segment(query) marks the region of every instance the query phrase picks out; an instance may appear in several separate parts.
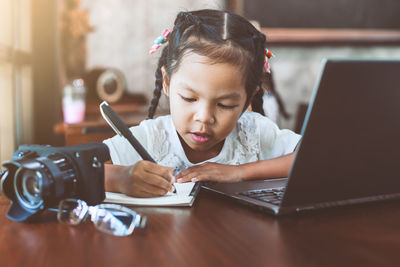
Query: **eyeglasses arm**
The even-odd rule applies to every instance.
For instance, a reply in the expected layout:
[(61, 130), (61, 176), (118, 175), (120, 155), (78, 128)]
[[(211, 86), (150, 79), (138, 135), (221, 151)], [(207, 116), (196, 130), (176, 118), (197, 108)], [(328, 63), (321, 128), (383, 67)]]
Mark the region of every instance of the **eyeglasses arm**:
[(135, 219), (135, 227), (140, 227), (138, 228), (144, 229), (146, 227), (147, 223), (147, 217), (142, 215), (137, 214), (136, 218)]

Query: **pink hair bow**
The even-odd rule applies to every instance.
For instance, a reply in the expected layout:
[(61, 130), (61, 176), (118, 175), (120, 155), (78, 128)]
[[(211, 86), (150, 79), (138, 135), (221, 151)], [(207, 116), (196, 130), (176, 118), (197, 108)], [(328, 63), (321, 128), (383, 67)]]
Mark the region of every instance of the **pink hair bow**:
[(271, 51), (269, 51), (266, 47), (265, 50), (265, 61), (264, 65), (265, 69), (266, 72), (271, 73), (270, 69), (269, 60), (268, 62), (269, 58), (271, 58), (273, 55)]
[(170, 30), (166, 29), (162, 32), (162, 35), (156, 38), (153, 45), (152, 46), (149, 52), (149, 54), (153, 54), (157, 49), (161, 47), (161, 45), (167, 42), (168, 41), (168, 37), (170, 33), (171, 33), (173, 29)]

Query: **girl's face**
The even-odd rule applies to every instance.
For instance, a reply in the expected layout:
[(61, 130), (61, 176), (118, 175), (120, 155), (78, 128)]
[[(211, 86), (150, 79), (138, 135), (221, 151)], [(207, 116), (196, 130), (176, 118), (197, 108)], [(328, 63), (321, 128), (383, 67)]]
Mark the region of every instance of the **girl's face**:
[(243, 75), (238, 67), (230, 64), (224, 63), (211, 64), (207, 57), (201, 56), (194, 53), (187, 53), (183, 58), (177, 71), (168, 79), (164, 67), (163, 71), (164, 85), (163, 83), (164, 92), (169, 96), (171, 116), (180, 138), (182, 145), (189, 160), (194, 163), (206, 160), (215, 156), (219, 153), (227, 136), (231, 132), (244, 109), (247, 96), (243, 79)]

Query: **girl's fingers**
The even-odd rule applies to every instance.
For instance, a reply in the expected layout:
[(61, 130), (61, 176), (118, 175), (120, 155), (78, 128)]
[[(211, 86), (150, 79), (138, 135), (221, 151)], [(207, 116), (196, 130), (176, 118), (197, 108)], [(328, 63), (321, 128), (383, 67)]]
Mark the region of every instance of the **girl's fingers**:
[(190, 174), (190, 168), (187, 169), (183, 171), (177, 175), (176, 174), (176, 179), (179, 179), (185, 177), (189, 172)]
[(185, 175), (179, 175), (179, 178), (177, 175), (177, 182), (179, 183), (190, 182), (190, 181), (194, 182), (198, 181), (198, 176), (201, 175), (197, 172), (190, 172)]
[(145, 171), (152, 174), (157, 175), (161, 177), (170, 183), (173, 177), (173, 168), (162, 166), (152, 162), (148, 162), (147, 160), (143, 166)]
[(151, 173), (146, 173), (146, 175), (142, 176), (142, 180), (141, 178), (142, 183), (147, 184), (151, 186), (160, 188), (161, 189), (168, 191), (170, 190), (172, 185), (170, 181), (168, 181), (162, 177), (158, 175)]
[(193, 166), (188, 168), (180, 173), (176, 176), (176, 179), (184, 178), (189, 175), (196, 171), (198, 169), (199, 169), (201, 165), (197, 165), (199, 166)]
[(150, 184), (146, 182), (142, 182), (144, 183), (136, 184), (135, 187), (136, 187), (135, 189), (134, 187), (135, 195), (143, 197), (147, 196), (148, 197), (160, 196), (164, 195), (169, 191), (170, 187), (170, 185), (166, 188), (162, 188), (153, 184)]

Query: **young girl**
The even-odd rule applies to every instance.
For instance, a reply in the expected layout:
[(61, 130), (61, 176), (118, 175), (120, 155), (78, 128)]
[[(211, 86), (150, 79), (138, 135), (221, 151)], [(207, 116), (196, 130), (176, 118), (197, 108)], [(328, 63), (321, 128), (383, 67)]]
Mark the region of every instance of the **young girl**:
[[(151, 53), (164, 44), (155, 75), (156, 79), (153, 99), (149, 111), (149, 118), (153, 117), (162, 90), (168, 96), (170, 104), (170, 115), (142, 121), (139, 126), (130, 128), (134, 135), (154, 158), (157, 164), (143, 160), (124, 138), (117, 136), (104, 141), (109, 147), (113, 164), (106, 164), (106, 190), (119, 192), (138, 197), (149, 197), (163, 195), (168, 191), (173, 190), (172, 182), (206, 181), (231, 182), (254, 179), (262, 179), (287, 176), (294, 157), (293, 152), (301, 136), (289, 130), (280, 130), (270, 119), (256, 112), (262, 113), (263, 95), (262, 83), (268, 69), (267, 63), (266, 37), (244, 18), (236, 14), (214, 10), (200, 10), (191, 12), (179, 12), (172, 31), (165, 31), (152, 48)], [(254, 112), (247, 111), (249, 104)]]

